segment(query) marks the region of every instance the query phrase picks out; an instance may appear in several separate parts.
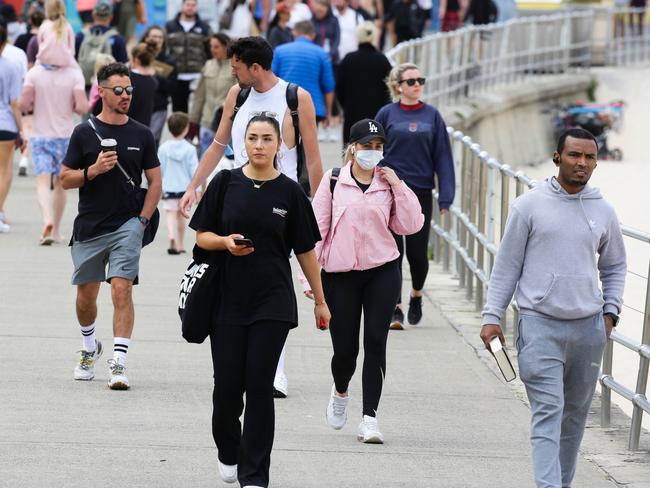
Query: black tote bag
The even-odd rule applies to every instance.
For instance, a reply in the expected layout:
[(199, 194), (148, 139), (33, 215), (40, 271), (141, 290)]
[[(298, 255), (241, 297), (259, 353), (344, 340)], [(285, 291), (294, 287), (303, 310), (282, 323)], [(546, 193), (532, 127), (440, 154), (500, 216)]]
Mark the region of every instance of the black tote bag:
[[(226, 251), (207, 251), (195, 245), (193, 249), (193, 257), (187, 268), (181, 281), (179, 293), (178, 311), (181, 322), (182, 336), (189, 343), (203, 343), (210, 332), (213, 325), (214, 313), (219, 297), (220, 270)], [(222, 170), (223, 175), (218, 188), (217, 200), (219, 207), (219, 215), (221, 215), (227, 186), (230, 179), (230, 171)], [(218, 229), (221, 222), (219, 221), (217, 225)]]

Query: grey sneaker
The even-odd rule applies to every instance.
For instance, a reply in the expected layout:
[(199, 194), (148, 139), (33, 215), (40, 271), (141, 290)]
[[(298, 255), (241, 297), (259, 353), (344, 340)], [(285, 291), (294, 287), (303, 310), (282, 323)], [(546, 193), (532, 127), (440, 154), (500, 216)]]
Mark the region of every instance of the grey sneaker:
[(94, 379), (95, 375), (95, 363), (101, 356), (103, 352), (103, 347), (101, 341), (96, 341), (96, 351), (90, 352), (83, 350), (79, 351), (81, 355), (80, 359), (74, 370), (74, 380), (82, 380), (89, 381)]
[(125, 372), (125, 367), (117, 362), (113, 359), (108, 359), (109, 369), (109, 374), (108, 387), (113, 390), (126, 390), (130, 387), (128, 379)]
[(330, 399), (326, 411), (327, 422), (333, 429), (339, 430), (343, 428), (347, 420), (347, 406), (349, 402), (349, 396), (343, 397), (336, 395), (336, 390), (334, 384), (332, 387)]

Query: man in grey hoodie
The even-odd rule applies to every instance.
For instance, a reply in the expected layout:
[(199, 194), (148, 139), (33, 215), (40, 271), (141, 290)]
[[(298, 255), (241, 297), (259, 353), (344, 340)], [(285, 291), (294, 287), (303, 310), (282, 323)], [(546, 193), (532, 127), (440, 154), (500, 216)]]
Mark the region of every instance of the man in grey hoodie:
[(626, 257), (622, 235), (614, 209), (603, 199), (599, 191), (587, 184), (597, 164), (597, 142), (590, 133), (581, 129), (570, 129), (561, 136), (553, 160), (558, 168), (558, 176), (550, 178), (513, 202), (489, 284), (487, 301), (483, 313), (481, 337), (487, 347), (491, 339), (497, 336), (505, 343), (499, 323), (514, 294), (520, 310), (519, 333), (517, 344), (520, 376), (525, 386), (532, 410), (531, 437), (535, 478), (538, 488), (569, 488), (575, 473), (578, 451), (599, 372), (604, 347), (620, 313), (626, 270)]

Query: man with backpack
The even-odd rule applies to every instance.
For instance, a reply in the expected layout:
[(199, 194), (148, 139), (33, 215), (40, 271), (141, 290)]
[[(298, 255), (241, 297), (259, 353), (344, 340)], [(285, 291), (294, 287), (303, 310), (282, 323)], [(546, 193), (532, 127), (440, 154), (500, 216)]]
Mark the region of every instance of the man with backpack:
[[(263, 37), (246, 37), (236, 41), (227, 48), (233, 73), (238, 83), (230, 89), (223, 106), (223, 114), (213, 142), (205, 152), (197, 170), (181, 201), (181, 211), (187, 216), (191, 207), (197, 200), (196, 188), (209, 176), (223, 156), (225, 148), (232, 139), (236, 168), (244, 165), (247, 161), (244, 143), (245, 127), (251, 116), (264, 112), (278, 120), (282, 130), (282, 142), (277, 161), (278, 169), (296, 182), (299, 178), (301, 168), (307, 169), (312, 193), (318, 188), (323, 174), (322, 164), (318, 146), (315, 108), (310, 94), (305, 90), (278, 78), (272, 71), (273, 49)], [(277, 369), (274, 385), (278, 396), (285, 397), (288, 389), (284, 368), (284, 350)]]
[(98, 54), (111, 54), (117, 62), (126, 63), (129, 61), (125, 42), (116, 29), (111, 24), (113, 13), (112, 4), (99, 1), (92, 11), (93, 25), (88, 29), (77, 34), (76, 41), (76, 52), (77, 60), (82, 70), (84, 76), (86, 88), (89, 89), (94, 75), (95, 65), (96, 59)]

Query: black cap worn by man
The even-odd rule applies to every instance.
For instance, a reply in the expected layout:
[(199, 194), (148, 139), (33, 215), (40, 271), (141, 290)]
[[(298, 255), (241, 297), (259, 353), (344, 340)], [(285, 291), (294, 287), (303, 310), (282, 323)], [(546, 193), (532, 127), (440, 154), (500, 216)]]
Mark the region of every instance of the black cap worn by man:
[(385, 143), (386, 138), (384, 129), (382, 125), (373, 119), (363, 119), (353, 124), (350, 130), (350, 142), (365, 144), (374, 139), (380, 138)]

